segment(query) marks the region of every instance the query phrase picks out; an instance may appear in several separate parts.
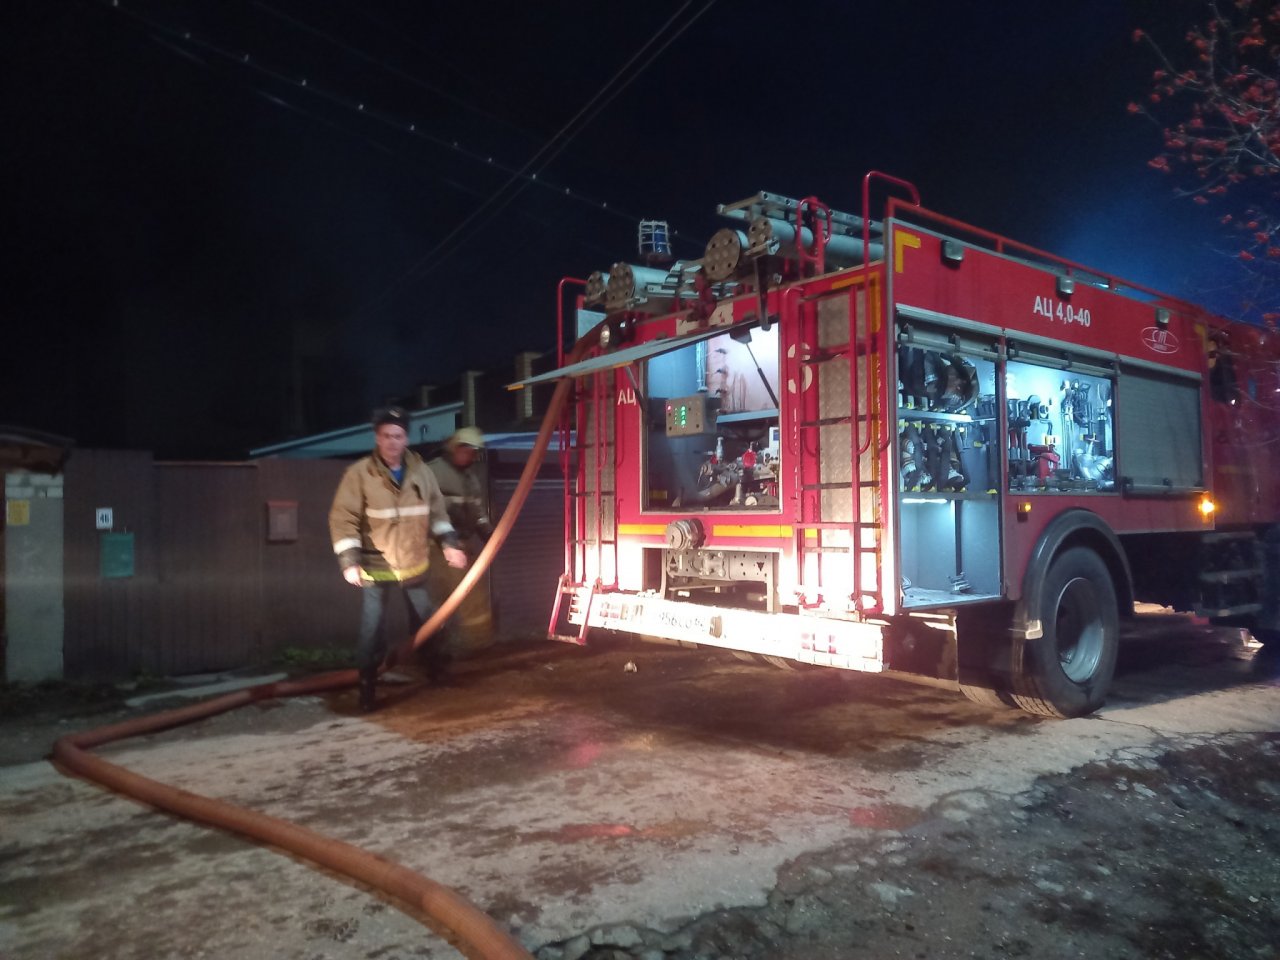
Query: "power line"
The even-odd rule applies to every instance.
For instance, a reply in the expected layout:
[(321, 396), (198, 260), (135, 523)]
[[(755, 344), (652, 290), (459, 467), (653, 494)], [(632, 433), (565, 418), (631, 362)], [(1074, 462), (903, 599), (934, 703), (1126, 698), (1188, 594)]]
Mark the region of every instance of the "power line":
[[(514, 178), (522, 178), (556, 195), (605, 214), (634, 223), (638, 218), (616, 207), (567, 186), (528, 175), (488, 154), (476, 151), (459, 142), (430, 133), (415, 121), (408, 121), (373, 108), (363, 100), (334, 93), (304, 76), (273, 66), (247, 52), (234, 52), (189, 31), (169, 26), (134, 10), (123, 7), (118, 0), (103, 0), (108, 6), (136, 20), (161, 35), (151, 35), (150, 39), (177, 55), (207, 68), (209, 64), (181, 45), (186, 44), (219, 58), (234, 66), (261, 74), (291, 88), (299, 89), (348, 111), (390, 127), (400, 134), (425, 142)], [(259, 89), (258, 94), (300, 113), (305, 113), (295, 104), (289, 104)], [(331, 121), (324, 121), (337, 129), (343, 129)], [(314, 113), (305, 114), (319, 120)], [(371, 145), (377, 142), (365, 137)]]
[[(102, 0), (112, 7), (176, 41), (155, 36), (151, 38), (173, 52), (208, 67), (203, 61), (181, 48), (184, 43), (216, 56), (236, 66), (258, 72), (282, 84), (305, 91), (349, 111), (380, 122), (406, 134), (441, 147), (507, 174), (509, 179), (385, 289), (356, 310), (352, 319), (360, 319), (441, 265), (449, 255), (476, 232), (462, 236), (474, 224), (477, 228), (493, 219), (532, 184), (634, 224), (639, 218), (566, 187), (541, 179), (540, 174), (599, 113), (645, 71), (648, 66), (715, 4), (710, 0), (663, 41), (662, 35), (695, 1), (686, 0), (592, 97), (521, 167), (514, 169), (485, 155), (420, 129), (416, 122), (409, 122), (374, 109), (362, 100), (333, 93), (304, 76), (292, 75), (245, 52), (233, 52), (188, 30), (171, 27), (134, 10), (123, 8), (118, 0)], [(257, 91), (271, 101), (317, 119), (322, 119), (263, 91)], [(655, 45), (659, 44), (629, 77), (623, 75)], [(434, 258), (459, 236), (445, 256)], [(672, 239), (681, 239), (678, 231), (669, 231)], [(338, 125), (326, 120), (327, 124), (339, 129)]]
[[(372, 148), (421, 173), (417, 163), (400, 152), (375, 139), (353, 130), (264, 90), (258, 88), (257, 93), (273, 105), (300, 115), (329, 128), (344, 136), (362, 140)], [(461, 183), (450, 177), (433, 174), (433, 179), (463, 195), (479, 198), (484, 194), (478, 189)], [(529, 213), (519, 212), (518, 216), (544, 227), (549, 227), (550, 223)], [(579, 242), (606, 255), (611, 252), (588, 239), (579, 238)]]
[[(358, 17), (386, 32), (393, 33), (398, 42), (430, 58), (433, 66), (442, 67), (474, 86), (483, 82), (483, 71), (480, 78), (460, 65), (448, 52), (438, 49), (430, 49), (399, 28), (396, 24), (390, 22), (369, 9), (367, 4), (357, 4), (349, 11), (352, 16)], [(478, 64), (487, 69), (487, 63), (483, 60), (473, 57), (468, 66), (474, 67)], [(495, 90), (490, 86), (487, 91), (492, 95)], [(530, 134), (531, 138), (537, 139), (536, 135)], [(462, 54), (466, 56), (465, 49)]]
[(534, 136), (530, 132), (448, 91), (388, 63), (288, 13), (259, 0), (254, 0), (254, 5), (268, 14), (293, 25), (302, 30), (344, 50), (356, 57), (374, 65), (401, 79), (413, 84), (456, 105), (526, 136)]
[[(402, 277), (358, 311), (356, 316), (361, 317), (408, 285), (428, 275), (446, 259), (432, 259), (473, 223), (481, 225), (493, 219), (532, 182), (536, 181), (538, 175), (599, 112), (640, 76), (646, 68), (714, 4), (715, 0), (710, 0), (653, 52), (635, 72), (612, 91), (608, 92), (625, 72), (694, 1), (687, 0), (659, 29), (571, 119), (550, 140), (483, 204), (475, 210), (406, 270)], [(522, 178), (527, 181), (504, 198), (503, 194)], [(530, 170), (548, 150), (552, 151), (533, 174)], [(579, 119), (583, 119), (577, 130), (569, 131)]]

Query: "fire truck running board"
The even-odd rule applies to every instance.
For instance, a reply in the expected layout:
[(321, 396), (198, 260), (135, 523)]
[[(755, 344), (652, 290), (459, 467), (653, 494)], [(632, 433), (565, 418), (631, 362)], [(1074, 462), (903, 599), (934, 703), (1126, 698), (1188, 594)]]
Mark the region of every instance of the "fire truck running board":
[(1243, 616), (1263, 611), (1263, 603), (1247, 603), (1231, 607), (1210, 609), (1198, 608), (1194, 611), (1195, 615), (1210, 618), (1221, 618)]
[(882, 628), (876, 624), (795, 614), (771, 613), (666, 600), (655, 595), (612, 592), (595, 594), (584, 623), (581, 603), (570, 604), (569, 622), (595, 629), (629, 632), (648, 636), (787, 658), (801, 662), (874, 673), (885, 670)]

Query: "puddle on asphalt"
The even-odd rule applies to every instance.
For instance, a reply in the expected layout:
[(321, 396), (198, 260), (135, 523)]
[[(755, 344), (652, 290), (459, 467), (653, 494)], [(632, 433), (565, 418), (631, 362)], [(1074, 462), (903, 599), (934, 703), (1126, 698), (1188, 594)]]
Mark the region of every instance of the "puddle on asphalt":
[(919, 808), (890, 803), (850, 808), (848, 814), (850, 825), (855, 827), (882, 830), (901, 830), (909, 828), (924, 819), (925, 815)]

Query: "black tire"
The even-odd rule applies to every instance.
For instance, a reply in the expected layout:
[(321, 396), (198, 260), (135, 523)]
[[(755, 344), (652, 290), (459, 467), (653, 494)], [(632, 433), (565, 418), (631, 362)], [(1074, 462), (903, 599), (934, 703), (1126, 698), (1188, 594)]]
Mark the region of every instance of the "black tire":
[(1119, 618), (1115, 589), (1107, 566), (1092, 549), (1075, 546), (1053, 560), (1040, 593), (1040, 609), (1036, 612), (1044, 630), (1042, 637), (1024, 642), (1021, 661), (1013, 670), (1013, 700), (1026, 712), (1049, 717), (1068, 718), (1083, 716), (1096, 710), (1103, 705), (1114, 673), (1119, 643)]
[(1012, 705), (1009, 695), (1001, 690), (991, 687), (962, 683), (958, 686), (963, 695), (970, 701), (981, 706), (994, 709), (1009, 709)]

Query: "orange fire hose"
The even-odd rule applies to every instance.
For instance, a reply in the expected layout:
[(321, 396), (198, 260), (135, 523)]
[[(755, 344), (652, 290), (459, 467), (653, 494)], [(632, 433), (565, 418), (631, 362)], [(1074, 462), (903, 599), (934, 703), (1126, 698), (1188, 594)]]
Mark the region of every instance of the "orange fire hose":
[[(256, 701), (349, 688), (358, 682), (357, 670), (345, 670), (302, 680), (263, 684), (198, 704), (62, 737), (55, 744), (51, 755), (61, 770), (87, 778), (157, 808), (202, 823), (233, 831), (289, 852), (361, 882), (418, 909), (454, 933), (478, 960), (533, 960), (530, 954), (492, 919), (452, 889), (372, 853), (274, 817), (160, 783), (90, 754), (90, 747), (171, 728), (222, 713)], [(562, 378), (556, 386), (519, 484), (487, 544), (457, 587), (412, 639), (413, 648), (422, 645), (454, 612), (491, 563), (510, 532), (536, 478), (572, 383)], [(564, 362), (578, 362), (598, 338), (598, 326), (580, 339)], [(394, 663), (399, 653), (394, 651), (387, 664)]]
[[(563, 378), (557, 382), (532, 450), (512, 497), (484, 547), (452, 593), (419, 629), (411, 642), (388, 658), (388, 665), (393, 665), (411, 649), (416, 649), (432, 636), (459, 607), (475, 584), (487, 570), (512, 529), (539, 471), (571, 386), (570, 379)], [(598, 340), (603, 321), (579, 339), (564, 361), (565, 365), (578, 362)]]

